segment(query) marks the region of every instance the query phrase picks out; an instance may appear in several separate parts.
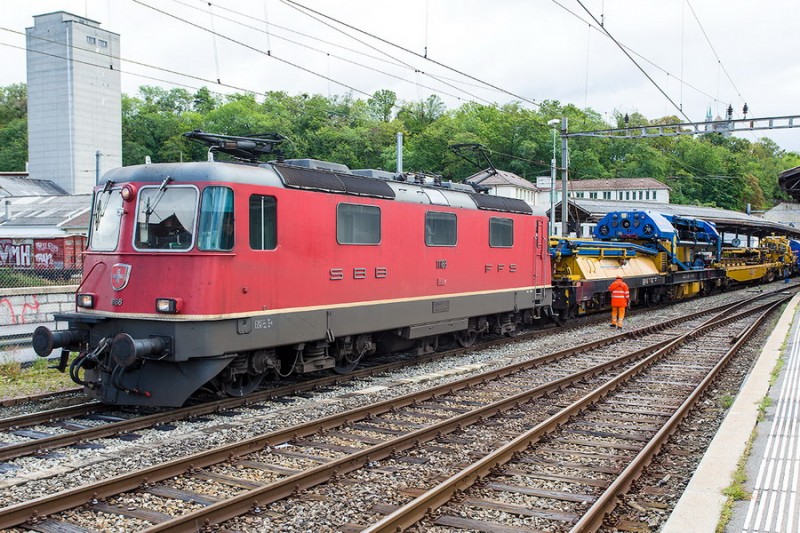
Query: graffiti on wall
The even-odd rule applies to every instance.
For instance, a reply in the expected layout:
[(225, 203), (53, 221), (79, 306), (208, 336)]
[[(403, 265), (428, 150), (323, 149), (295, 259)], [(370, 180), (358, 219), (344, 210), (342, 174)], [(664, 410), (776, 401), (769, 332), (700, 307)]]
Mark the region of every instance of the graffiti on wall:
[(26, 295), (28, 296), (10, 297), (6, 297), (0, 298), (0, 326), (7, 325), (15, 325), (41, 321), (39, 314), (40, 303), (35, 295)]
[(0, 266), (21, 267), (31, 267), (32, 253), (33, 239), (0, 239)]
[(14, 239), (8, 238), (0, 239), (0, 267), (47, 269), (79, 268), (82, 264), (82, 252), (85, 247), (85, 236), (70, 236), (61, 238), (49, 239)]

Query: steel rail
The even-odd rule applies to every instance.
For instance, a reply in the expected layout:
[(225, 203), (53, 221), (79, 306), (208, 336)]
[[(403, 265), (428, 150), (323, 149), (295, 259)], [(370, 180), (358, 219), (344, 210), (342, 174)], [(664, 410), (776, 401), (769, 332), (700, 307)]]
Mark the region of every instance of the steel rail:
[[(128, 420), (113, 422), (98, 426), (63, 434), (40, 438), (26, 442), (0, 447), (0, 461), (6, 461), (71, 445), (92, 440), (118, 436), (158, 425), (247, 406), (281, 397), (347, 382), (408, 366), (415, 365), (491, 347), (530, 340), (548, 333), (554, 328), (549, 328), (510, 338), (506, 337), (489, 341), (472, 347), (455, 349), (404, 360), (380, 364), (357, 370), (346, 375), (331, 375), (305, 382), (289, 384), (258, 392), (244, 397), (228, 398), (136, 417)], [(31, 415), (35, 423), (27, 423), (27, 415), (0, 420), (0, 430), (12, 427), (33, 426), (59, 417), (66, 418), (81, 413), (68, 411), (51, 410)], [(105, 407), (97, 402), (99, 408)]]
[[(489, 341), (472, 347), (455, 349), (412, 359), (381, 364), (356, 371), (346, 375), (332, 375), (306, 382), (285, 385), (240, 398), (229, 398), (137, 417), (129, 420), (114, 422), (64, 434), (45, 437), (26, 442), (0, 447), (0, 461), (6, 461), (79, 443), (99, 439), (118, 436), (158, 425), (251, 405), (279, 397), (330, 386), (397, 369), (487, 348), (534, 339), (547, 333), (549, 330), (541, 330), (510, 338), (506, 337)], [(724, 304), (665, 322), (661, 326), (666, 327), (707, 314), (737, 307), (743, 302), (732, 304)], [(642, 335), (655, 331), (656, 326), (649, 326), (608, 337), (607, 341), (630, 335)], [(572, 348), (553, 354), (559, 358), (569, 353)], [(595, 347), (588, 342), (586, 350)]]
[[(508, 338), (495, 339), (465, 348), (458, 348), (388, 363), (384, 363), (354, 371), (346, 375), (332, 375), (301, 383), (292, 384), (254, 393), (243, 398), (226, 398), (182, 408), (173, 409), (167, 412), (141, 416), (130, 420), (114, 422), (105, 425), (67, 434), (41, 438), (28, 442), (0, 448), (0, 462), (24, 456), (95, 439), (116, 436), (157, 425), (236, 408), (243, 407), (275, 398), (346, 382), (411, 365), (415, 365), (511, 343), (525, 342), (547, 334), (554, 330), (564, 331), (568, 328), (550, 327)], [(0, 430), (33, 426), (61, 419), (79, 416), (105, 409), (98, 401), (96, 408), (82, 410), (75, 406), (0, 419)], [(24, 398), (9, 399), (10, 405), (79, 392), (81, 387), (53, 393), (44, 393)], [(723, 304), (700, 313), (711, 313), (731, 305)], [(573, 323), (569, 326), (578, 327), (585, 324)], [(95, 404), (87, 403), (82, 405), (87, 406)]]
[(726, 367), (730, 360), (752, 336), (756, 330), (776, 308), (784, 303), (790, 298), (786, 298), (769, 306), (744, 332), (737, 337), (733, 345), (726, 352), (720, 360), (697, 386), (665, 424), (637, 455), (633, 460), (622, 472), (606, 489), (571, 530), (574, 533), (588, 531), (595, 531), (600, 528), (605, 515), (613, 510), (617, 503), (617, 496), (627, 492), (632, 484), (641, 474), (644, 469), (659, 452), (670, 436), (677, 430), (679, 425), (722, 370)]
[[(515, 336), (490, 340), (467, 348), (462, 347), (362, 368), (344, 375), (330, 375), (299, 383), (288, 384), (256, 392), (245, 397), (226, 398), (174, 409), (161, 413), (139, 416), (133, 419), (115, 422), (67, 434), (41, 438), (0, 448), (0, 461), (6, 461), (25, 456), (96, 439), (117, 436), (153, 426), (252, 405), (279, 397), (331, 386), (394, 370), (502, 345), (528, 341), (548, 334), (555, 330), (563, 331), (570, 329), (553, 326)], [(69, 407), (40, 412), (30, 415), (22, 415), (0, 419), (0, 430), (11, 428), (30, 427), (55, 420), (88, 414), (95, 411), (80, 412)], [(82, 387), (56, 393), (46, 393), (25, 398), (15, 398), (15, 404), (63, 394), (81, 392)], [(98, 409), (112, 409), (116, 406), (105, 406), (97, 401)], [(586, 324), (572, 324), (577, 327)]]
[(656, 325), (639, 328), (525, 361), (505, 366), (485, 374), (469, 377), (422, 391), (333, 415), (292, 427), (170, 461), (163, 464), (107, 479), (91, 485), (79, 487), (0, 509), (0, 528), (12, 527), (37, 518), (79, 506), (96, 499), (105, 498), (224, 461), (261, 450), (265, 447), (283, 443), (291, 439), (310, 435), (322, 429), (328, 429), (342, 424), (364, 419), (421, 401), (457, 391), (471, 385), (535, 367), (544, 363), (601, 346), (626, 338), (637, 338), (651, 332), (656, 332), (693, 318), (739, 306), (740, 302), (720, 306), (681, 317)]
[[(0, 529), (12, 527), (37, 518), (79, 506), (96, 499), (105, 498), (240, 456), (262, 450), (266, 447), (284, 443), (292, 439), (311, 435), (321, 430), (332, 428), (389, 412), (395, 409), (456, 392), (470, 386), (539, 366), (550, 361), (610, 344), (615, 340), (626, 338), (634, 339), (649, 331), (659, 331), (668, 325), (663, 324), (619, 334), (611, 338), (599, 339), (588, 343), (496, 369), (486, 373), (465, 378), (429, 389), (386, 400), (372, 405), (357, 408), (292, 427), (170, 461), (163, 464), (107, 479), (94, 484), (71, 489), (0, 509)], [(549, 384), (555, 390), (565, 385), (566, 381), (559, 380), (542, 386), (540, 392), (545, 393)], [(674, 319), (677, 324), (686, 318)]]
[[(362, 533), (386, 533), (403, 530), (415, 524), (427, 514), (449, 502), (453, 495), (458, 491), (467, 489), (477, 481), (511, 460), (515, 454), (523, 451), (549, 433), (604, 397), (624, 383), (645, 370), (692, 338), (703, 332), (736, 320), (736, 317), (724, 317), (717, 320), (709, 320), (692, 331), (682, 335), (627, 370), (514, 439), (386, 516), (378, 522), (363, 530)], [(612, 491), (610, 486), (607, 491), (608, 505), (613, 505), (615, 496), (621, 491)], [(770, 305), (770, 309), (782, 304), (785, 299)], [(752, 314), (764, 306), (745, 312), (743, 314)], [(737, 347), (743, 343), (740, 337)], [(635, 471), (641, 472), (643, 466)], [(602, 521), (603, 512), (598, 520)], [(579, 528), (572, 531), (584, 531)]]
[(83, 392), (83, 387), (73, 387), (73, 388), (34, 394), (33, 395), (7, 398), (0, 400), (0, 406), (5, 407), (10, 407), (16, 405), (43, 400), (49, 398), (56, 398), (60, 396), (66, 396), (72, 394)]
[(513, 395), (448, 419), (394, 438), (385, 442), (299, 473), (195, 511), (155, 525), (142, 531), (149, 533), (164, 532), (195, 532), (198, 524), (218, 524), (262, 506), (290, 496), (294, 493), (328, 481), (335, 477), (363, 467), (373, 461), (385, 459), (395, 454), (459, 429), (482, 421), (499, 413), (519, 406), (524, 403), (558, 391), (571, 384), (579, 382), (613, 368), (635, 360), (654, 350), (660, 351), (675, 340), (670, 339), (656, 343), (553, 381)]
[(98, 402), (86, 403), (34, 413), (31, 413), (0, 419), (0, 430), (39, 425), (45, 423), (50, 422), (56, 419), (72, 418), (101, 411), (109, 410), (111, 407), (103, 405)]

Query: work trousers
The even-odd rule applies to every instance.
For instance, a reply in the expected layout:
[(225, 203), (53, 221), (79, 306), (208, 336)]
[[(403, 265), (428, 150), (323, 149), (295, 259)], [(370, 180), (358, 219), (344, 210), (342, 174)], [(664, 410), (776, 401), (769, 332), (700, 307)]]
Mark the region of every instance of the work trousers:
[(625, 316), (626, 306), (612, 306), (611, 311), (611, 325), (615, 326), (622, 327)]

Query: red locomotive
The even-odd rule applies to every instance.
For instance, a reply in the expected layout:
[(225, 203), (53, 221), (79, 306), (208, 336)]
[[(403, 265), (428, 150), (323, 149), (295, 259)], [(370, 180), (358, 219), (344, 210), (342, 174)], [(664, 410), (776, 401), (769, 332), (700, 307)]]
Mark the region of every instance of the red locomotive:
[(423, 352), (435, 349), (440, 335), (451, 334), (463, 345), (470, 345), (480, 332), (508, 333), (550, 310), (552, 299), (546, 216), (522, 201), (480, 194), (467, 185), (411, 179), (381, 171), (351, 171), (342, 165), (309, 160), (287, 160), (258, 163), (259, 156), (275, 152), (280, 139), (221, 136), (195, 132), (188, 135), (241, 160), (237, 162), (206, 162), (138, 165), (110, 171), (94, 194), (90, 232), (76, 312), (55, 317), (69, 326), (64, 330), (37, 329), (32, 344), (40, 356), (62, 347), (62, 371), (71, 350), (80, 354), (70, 367), (71, 376), (92, 396), (107, 404), (179, 406), (199, 390), (238, 396), (251, 392), (266, 377), (331, 369), (346, 373), (368, 354), (412, 349)]

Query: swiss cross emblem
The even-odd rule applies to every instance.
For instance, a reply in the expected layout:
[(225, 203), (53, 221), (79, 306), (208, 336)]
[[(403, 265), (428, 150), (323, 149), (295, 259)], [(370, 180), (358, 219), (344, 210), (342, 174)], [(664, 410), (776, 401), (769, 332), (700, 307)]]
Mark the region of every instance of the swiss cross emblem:
[(115, 291), (119, 291), (125, 288), (129, 280), (131, 269), (130, 265), (118, 263), (113, 265), (111, 271), (111, 286)]

